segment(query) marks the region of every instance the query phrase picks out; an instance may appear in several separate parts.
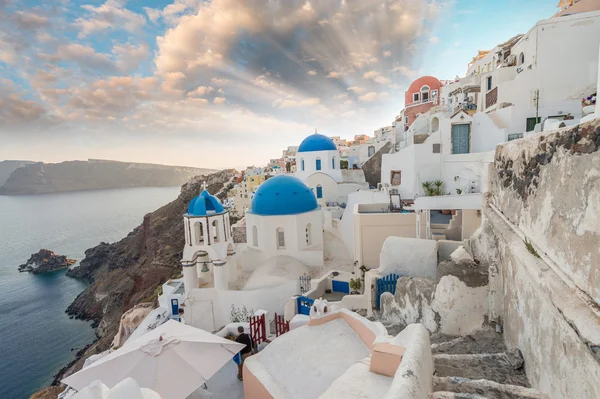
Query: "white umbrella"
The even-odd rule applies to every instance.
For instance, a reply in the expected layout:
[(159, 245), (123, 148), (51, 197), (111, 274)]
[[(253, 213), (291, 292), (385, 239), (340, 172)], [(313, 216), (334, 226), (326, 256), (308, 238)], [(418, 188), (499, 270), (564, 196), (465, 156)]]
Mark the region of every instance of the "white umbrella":
[(88, 367), (60, 381), (80, 391), (94, 381), (99, 380), (110, 388), (129, 377), (135, 380), (140, 387), (150, 389), (158, 393), (165, 399), (182, 399), (187, 397), (210, 378), (237, 353), (244, 348), (242, 344), (214, 335), (205, 331), (171, 320), (132, 341), (128, 341), (123, 347), (102, 358)]

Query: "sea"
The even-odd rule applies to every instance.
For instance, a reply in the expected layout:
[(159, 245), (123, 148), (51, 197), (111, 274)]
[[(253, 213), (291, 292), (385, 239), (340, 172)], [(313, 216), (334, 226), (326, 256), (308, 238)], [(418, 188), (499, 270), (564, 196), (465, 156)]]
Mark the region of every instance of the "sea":
[(83, 260), (85, 250), (103, 242), (115, 242), (126, 236), (131, 230), (142, 223), (144, 215), (157, 209), (175, 199), (180, 191), (180, 187), (161, 188), (133, 188), (36, 195), (0, 196), (0, 399), (19, 399), (26, 398), (52, 381), (54, 374), (74, 358), (77, 351), (93, 341), (95, 334), (89, 323), (72, 319), (65, 313), (66, 308), (87, 285), (83, 282), (65, 276), (65, 270), (39, 275), (18, 272), (18, 266), (26, 262), (31, 255), (43, 248), (79, 261)]

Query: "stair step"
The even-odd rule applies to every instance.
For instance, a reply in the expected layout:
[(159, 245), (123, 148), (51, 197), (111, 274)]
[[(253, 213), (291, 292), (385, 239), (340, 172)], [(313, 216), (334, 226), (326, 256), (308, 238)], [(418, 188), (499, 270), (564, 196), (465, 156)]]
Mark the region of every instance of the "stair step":
[[(504, 384), (485, 379), (474, 379), (455, 377), (441, 377), (433, 376), (433, 385), (434, 395), (437, 391), (446, 392), (452, 392), (460, 394), (471, 394), (490, 399), (548, 399), (549, 397), (534, 389), (510, 384)], [(438, 399), (444, 398), (443, 396)]]
[(435, 371), (434, 375), (438, 377), (458, 377), (476, 380), (483, 379), (493, 381), (502, 384), (507, 384), (528, 387), (529, 385), (523, 366), (523, 361), (519, 351), (509, 353), (463, 354), (437, 354), (433, 355), (434, 365)]
[(461, 393), (446, 391), (438, 391), (430, 394), (428, 399), (489, 399), (485, 397), (475, 394), (465, 393)]

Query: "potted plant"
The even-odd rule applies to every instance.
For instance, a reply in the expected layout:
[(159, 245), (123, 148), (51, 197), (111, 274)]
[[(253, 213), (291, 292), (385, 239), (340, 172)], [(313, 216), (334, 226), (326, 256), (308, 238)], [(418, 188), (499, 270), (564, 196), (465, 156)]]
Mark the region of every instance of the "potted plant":
[(360, 279), (361, 278), (353, 278), (355, 279), (350, 279), (349, 284), (351, 290), (351, 294), (360, 294), (360, 290), (362, 287), (362, 283)]

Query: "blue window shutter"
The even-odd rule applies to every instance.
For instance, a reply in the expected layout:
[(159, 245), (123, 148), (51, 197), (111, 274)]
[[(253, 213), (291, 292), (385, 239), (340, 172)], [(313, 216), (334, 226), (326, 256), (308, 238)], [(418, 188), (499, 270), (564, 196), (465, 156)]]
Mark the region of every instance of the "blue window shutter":
[(321, 161), (322, 160), (318, 159), (316, 161), (316, 170), (321, 170)]
[(322, 198), (323, 194), (322, 192), (322, 188), (321, 186), (317, 186), (317, 198)]

